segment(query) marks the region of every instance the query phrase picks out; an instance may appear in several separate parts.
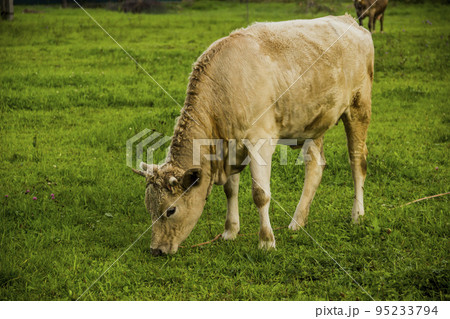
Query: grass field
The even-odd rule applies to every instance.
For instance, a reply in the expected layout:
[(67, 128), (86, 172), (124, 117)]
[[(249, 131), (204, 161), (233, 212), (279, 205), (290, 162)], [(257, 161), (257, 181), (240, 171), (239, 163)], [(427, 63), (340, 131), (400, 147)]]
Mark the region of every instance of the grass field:
[[(126, 140), (146, 128), (171, 136), (179, 107), (153, 83), (101, 29), (80, 9), (60, 9), (56, 7), (34, 7), (40, 14), (23, 14), (24, 7), (17, 7), (14, 22), (0, 22), (0, 158), (1, 164), (0, 187), (0, 300), (76, 300), (152, 223), (143, 203), (145, 183), (125, 165)], [(386, 11), (385, 34), (373, 34), (376, 53), (373, 95), (373, 115), (368, 137), (369, 159), (365, 196), (366, 215), (362, 225), (351, 225), (353, 190), (343, 125), (339, 124), (325, 135), (326, 170), (312, 206), (307, 231), (375, 300), (449, 300), (449, 196), (444, 196), (398, 207), (412, 200), (449, 191), (449, 122), (450, 6), (430, 4), (404, 5), (392, 3)], [(251, 197), (249, 170), (242, 173), (240, 194), (241, 232), (248, 235), (231, 242), (218, 241), (200, 248), (183, 248), (175, 255), (152, 259), (149, 252), (150, 230), (81, 298), (90, 300), (371, 300), (323, 250), (302, 231), (294, 233), (284, 229), (275, 231), (277, 251), (265, 252), (257, 249), (258, 214)], [(162, 15), (133, 15), (99, 9), (88, 9), (92, 16), (182, 105), (192, 63), (213, 41), (246, 24), (245, 4), (196, 2), (193, 7), (177, 5)], [(276, 154), (272, 174), (272, 197), (293, 214), (302, 190), (304, 167), (299, 165), (281, 166)], [(226, 208), (222, 187), (215, 187), (198, 224), (186, 242), (187, 246), (209, 240), (223, 230)], [(251, 3), (249, 13), (250, 21), (273, 21), (324, 16), (329, 12), (308, 12), (294, 3)], [(271, 217), (273, 228), (289, 225), (289, 216), (272, 201)], [(332, 14), (354, 13), (351, 1), (341, 3), (333, 1)], [(289, 151), (289, 163), (294, 163), (299, 151)]]

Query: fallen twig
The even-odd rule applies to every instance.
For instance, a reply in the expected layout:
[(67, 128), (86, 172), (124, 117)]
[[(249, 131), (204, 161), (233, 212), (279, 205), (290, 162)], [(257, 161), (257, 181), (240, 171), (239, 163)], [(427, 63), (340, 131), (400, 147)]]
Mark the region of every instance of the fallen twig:
[(214, 237), (214, 238), (209, 241), (197, 244), (190, 246), (190, 248), (193, 248), (201, 246), (208, 244), (210, 244), (215, 241), (219, 239), (221, 236), (221, 234), (219, 234)]
[[(201, 243), (193, 245), (188, 247), (184, 246), (178, 246), (181, 248), (193, 248), (205, 245), (210, 244), (217, 240), (221, 237), (222, 234), (221, 233), (217, 235), (212, 239), (206, 242)], [(257, 235), (258, 233), (240, 234), (239, 232), (238, 236), (244, 236)], [(274, 230), (279, 230), (287, 227), (279, 227), (272, 230), (276, 231)]]
[(415, 200), (399, 206), (392, 208), (392, 209), (406, 206), (411, 204), (417, 202), (424, 200), (426, 200), (428, 199), (437, 197), (446, 195), (450, 194), (450, 192), (446, 192), (448, 193), (444, 193), (430, 196), (418, 199)]

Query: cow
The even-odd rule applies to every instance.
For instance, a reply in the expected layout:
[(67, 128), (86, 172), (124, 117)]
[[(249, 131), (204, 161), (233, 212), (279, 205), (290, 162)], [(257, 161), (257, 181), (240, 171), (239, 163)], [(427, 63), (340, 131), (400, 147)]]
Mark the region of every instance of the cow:
[(375, 24), (376, 20), (380, 20), (380, 30), (382, 34), (383, 32), (384, 12), (388, 4), (388, 0), (353, 0), (356, 11), (359, 21), (360, 26), (364, 25), (363, 24), (363, 19), (368, 16), (369, 18), (369, 26), (368, 24), (369, 29), (372, 33), (375, 32)]
[[(222, 237), (225, 241), (235, 239), (240, 229), (238, 205), (239, 173), (248, 165), (252, 178), (252, 196), (260, 216), (259, 249), (275, 249), (275, 240), (269, 217), (271, 161), (276, 145), (268, 140), (295, 140), (298, 147), (309, 141), (308, 153), (310, 160), (306, 162), (304, 185), (300, 200), (289, 226), (294, 231), (306, 225), (311, 202), (322, 177), (323, 140), (325, 132), (342, 120), (345, 127), (355, 192), (352, 215), (355, 224), (364, 213), (363, 190), (367, 167), (366, 160), (367, 152), (366, 137), (371, 115), (371, 92), (374, 68), (374, 48), (370, 32), (359, 26), (350, 15), (336, 17), (332, 16), (308, 20), (256, 23), (244, 29), (240, 29), (213, 43), (195, 62), (189, 78), (185, 102), (176, 124), (166, 160), (162, 165), (141, 163), (140, 168), (133, 171), (146, 178), (145, 205), (153, 221), (151, 248), (152, 255), (173, 254), (192, 231), (200, 217), (213, 185), (223, 185), (227, 200), (225, 228)], [(221, 141), (221, 143), (201, 143), (204, 147), (198, 147), (198, 141)]]

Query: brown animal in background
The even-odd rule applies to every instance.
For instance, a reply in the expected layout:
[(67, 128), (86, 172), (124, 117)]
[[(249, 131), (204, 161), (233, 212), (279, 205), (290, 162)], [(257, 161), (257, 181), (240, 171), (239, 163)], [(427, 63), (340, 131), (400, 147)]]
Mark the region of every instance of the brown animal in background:
[(369, 16), (369, 29), (372, 33), (375, 32), (375, 24), (376, 20), (380, 20), (380, 31), (383, 32), (384, 12), (388, 4), (388, 0), (353, 0), (357, 15), (359, 19), (359, 23), (362, 27), (363, 24), (362, 21), (365, 17)]

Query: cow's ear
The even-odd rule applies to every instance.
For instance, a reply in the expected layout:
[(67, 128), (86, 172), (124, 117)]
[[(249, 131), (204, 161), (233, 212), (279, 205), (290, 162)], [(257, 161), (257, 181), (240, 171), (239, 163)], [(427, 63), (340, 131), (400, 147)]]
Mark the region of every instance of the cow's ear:
[(201, 168), (192, 168), (188, 170), (187, 170), (184, 175), (182, 180), (182, 184), (183, 188), (188, 189), (192, 187), (198, 186), (200, 183), (202, 172)]

